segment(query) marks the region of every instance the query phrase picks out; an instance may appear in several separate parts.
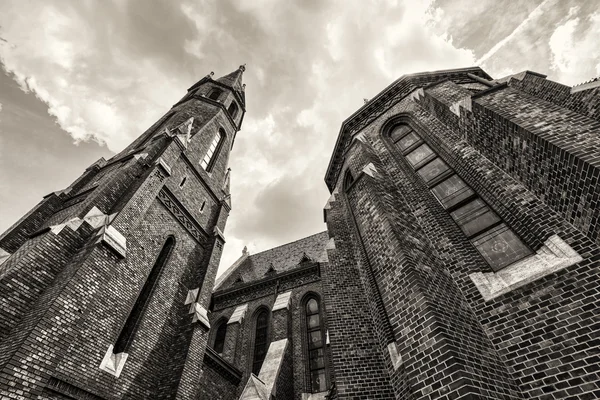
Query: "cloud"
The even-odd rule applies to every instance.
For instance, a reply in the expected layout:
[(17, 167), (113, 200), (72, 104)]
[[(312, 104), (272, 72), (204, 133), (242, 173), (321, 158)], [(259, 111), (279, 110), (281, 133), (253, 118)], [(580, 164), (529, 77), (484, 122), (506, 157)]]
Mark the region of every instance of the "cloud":
[(600, 32), (600, 11), (590, 15), (585, 19), (578, 15), (579, 9), (574, 7), (570, 11), (564, 22), (556, 27), (549, 40), (549, 44), (552, 54), (552, 69), (557, 72), (562, 82), (573, 85), (600, 75), (600, 54), (597, 43)]
[(534, 23), (543, 16), (545, 8), (553, 7), (557, 0), (545, 0), (537, 6), (511, 33), (498, 42), (486, 53), (476, 62), (478, 65), (483, 63), (493, 55), (497, 53), (501, 48), (511, 41), (516, 37), (520, 36), (529, 24)]
[[(589, 49), (595, 32), (595, 22), (582, 16), (593, 6), (581, 6), (578, 14), (563, 20), (569, 7), (560, 2), (528, 0), (511, 17), (497, 18), (512, 2), (485, 0), (475, 3), (463, 0), (375, 0), (367, 6), (362, 2), (304, 0), (299, 2), (225, 0), (216, 2), (207, 0), (171, 2), (141, 0), (95, 3), (50, 0), (35, 5), (35, 11), (25, 1), (5, 1), (0, 19), (0, 61), (24, 90), (29, 91), (43, 101), (59, 126), (76, 142), (95, 141), (105, 143), (114, 152), (119, 151), (169, 109), (196, 80), (213, 70), (219, 77), (247, 62), (245, 75), (247, 114), (231, 155), (233, 210), (225, 232), (227, 239), (222, 268), (238, 257), (245, 243), (253, 253), (324, 229), (321, 210), (328, 196), (323, 177), (342, 121), (401, 74), (474, 65), (478, 53), (492, 71), (507, 71), (536, 62), (548, 64), (551, 53), (549, 39), (558, 23), (565, 25), (552, 44), (557, 73), (577, 75), (583, 71), (569, 60), (572, 51)], [(544, 10), (544, 24), (538, 14), (541, 6)], [(578, 42), (580, 34), (584, 36), (584, 45)]]

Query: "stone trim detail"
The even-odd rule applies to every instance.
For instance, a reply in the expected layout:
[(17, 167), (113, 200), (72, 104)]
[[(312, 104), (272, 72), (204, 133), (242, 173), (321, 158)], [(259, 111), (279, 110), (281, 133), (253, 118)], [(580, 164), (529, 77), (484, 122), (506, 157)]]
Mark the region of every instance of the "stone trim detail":
[(325, 392), (311, 393), (302, 393), (302, 395), (301, 400), (327, 400), (328, 398), (329, 391), (323, 391)]
[(169, 131), (167, 127), (166, 131), (169, 136), (175, 136), (179, 143), (183, 148), (183, 149), (187, 149), (189, 143), (191, 138), (191, 131), (193, 126), (194, 118), (190, 116), (190, 118), (173, 129), (173, 131)]
[(126, 238), (115, 228), (111, 225), (107, 225), (102, 228), (99, 233), (100, 241), (105, 244), (119, 255), (120, 257), (125, 258), (126, 256)]
[(210, 330), (210, 325), (208, 316), (208, 312), (203, 306), (196, 302), (196, 303), (193, 304), (193, 313), (194, 313), (192, 321), (194, 323), (198, 321), (202, 325), (206, 328)]
[(377, 171), (373, 163), (368, 163), (362, 170), (362, 172), (370, 176), (371, 177), (375, 177), (377, 173)]
[(334, 250), (336, 249), (335, 242), (334, 237), (330, 238), (325, 248), (327, 250)]
[(3, 249), (1, 248), (0, 248), (0, 265), (1, 265), (8, 260), (7, 259), (12, 255)]
[(394, 370), (397, 370), (403, 363), (402, 357), (401, 356), (398, 350), (397, 344), (396, 342), (392, 342), (388, 344), (387, 348), (390, 355), (390, 356)]
[(175, 198), (164, 186), (158, 193), (158, 198), (163, 204), (176, 218), (192, 236), (196, 240), (201, 244), (203, 244), (207, 237), (206, 233), (195, 220)]
[(100, 369), (109, 373), (117, 378), (119, 377), (121, 373), (126, 361), (128, 357), (128, 354), (123, 352), (117, 354), (113, 354), (113, 345), (109, 345), (108, 349), (99, 367)]
[(541, 248), (534, 254), (510, 265), (496, 272), (478, 272), (469, 275), (486, 302), (543, 277), (566, 268), (583, 260), (583, 258), (556, 234), (546, 240)]
[(460, 109), (461, 107), (468, 111), (472, 111), (472, 105), (471, 96), (467, 96), (451, 105), (450, 110), (456, 115), (460, 117)]
[(188, 291), (184, 305), (192, 304), (196, 302), (197, 298), (198, 298), (199, 288), (197, 288)]
[(577, 85), (576, 85), (572, 87), (570, 92), (571, 94), (600, 87), (600, 78), (595, 78), (591, 80)]
[(245, 316), (245, 314), (248, 308), (248, 304), (247, 303), (236, 307), (236, 308), (233, 313), (229, 319), (227, 323), (229, 324), (238, 322), (241, 323), (241, 322)]
[(289, 309), (290, 298), (291, 298), (292, 291), (290, 289), (290, 291), (283, 293), (278, 294), (278, 295), (274, 303), (272, 310), (272, 312), (283, 309)]
[(226, 241), (223, 233), (216, 225), (213, 230), (213, 234), (219, 238), (223, 243), (226, 243)]
[(155, 164), (161, 168), (162, 168), (166, 175), (169, 176), (171, 175), (171, 170), (170, 166), (166, 163), (162, 157), (160, 157), (156, 160)]

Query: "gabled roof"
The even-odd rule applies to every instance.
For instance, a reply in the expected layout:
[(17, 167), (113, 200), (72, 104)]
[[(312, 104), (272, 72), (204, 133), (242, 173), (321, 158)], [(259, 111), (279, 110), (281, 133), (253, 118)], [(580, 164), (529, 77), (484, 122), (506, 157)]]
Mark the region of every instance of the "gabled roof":
[(245, 253), (217, 279), (213, 291), (226, 289), (234, 285), (237, 280), (241, 278), (244, 283), (261, 280), (269, 275), (269, 271), (273, 269), (277, 273), (286, 272), (300, 266), (302, 261), (306, 261), (306, 257), (311, 260), (318, 262), (327, 262), (327, 257), (325, 252), (325, 248), (329, 240), (327, 230), (284, 245), (252, 255)]

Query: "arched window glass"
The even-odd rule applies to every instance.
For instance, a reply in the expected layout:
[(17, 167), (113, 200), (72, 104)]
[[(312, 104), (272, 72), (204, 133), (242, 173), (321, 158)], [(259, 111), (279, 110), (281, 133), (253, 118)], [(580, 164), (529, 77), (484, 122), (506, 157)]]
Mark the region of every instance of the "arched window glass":
[(494, 271), (499, 270), (531, 254), (531, 250), (519, 238), (467, 183), (462, 180), (416, 132), (407, 125), (398, 125), (391, 130), (390, 137), (407, 161), (427, 185), (442, 206), (446, 210)]
[(213, 88), (210, 92), (208, 96), (208, 98), (212, 100), (216, 100), (220, 97), (223, 92), (223, 90), (217, 88)]
[(228, 322), (224, 321), (218, 326), (216, 333), (213, 348), (217, 353), (221, 354), (223, 353), (226, 335), (227, 329), (227, 323)]
[(225, 137), (225, 133), (223, 129), (220, 129), (214, 137), (201, 163), (202, 168), (209, 172), (211, 171), (217, 158), (220, 149), (223, 141)]
[(255, 333), (254, 348), (252, 372), (257, 376), (259, 373), (266, 355), (268, 347), (268, 332), (269, 316), (267, 310), (261, 310), (257, 316)]
[(325, 341), (324, 332), (319, 303), (317, 299), (313, 297), (308, 300), (305, 305), (307, 338), (309, 357), (308, 367), (310, 378), (310, 389), (313, 393), (326, 391), (327, 387), (326, 383), (325, 348)]
[(161, 273), (169, 259), (175, 244), (175, 240), (171, 235), (165, 242), (157, 258), (131, 311), (125, 324), (122, 329), (113, 349), (114, 354), (120, 353), (126, 351), (129, 347), (140, 323), (154, 291)]
[(238, 107), (234, 100), (233, 100), (228, 109), (228, 112), (231, 117), (231, 118), (235, 118), (238, 112)]

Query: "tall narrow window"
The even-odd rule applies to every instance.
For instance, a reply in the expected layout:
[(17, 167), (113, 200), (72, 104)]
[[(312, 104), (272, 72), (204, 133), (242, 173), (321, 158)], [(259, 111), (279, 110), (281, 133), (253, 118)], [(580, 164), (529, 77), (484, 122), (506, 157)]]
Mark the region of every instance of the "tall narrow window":
[(390, 137), (410, 164), (425, 182), (443, 207), (447, 211), (494, 271), (501, 269), (530, 254), (530, 250), (519, 238), (501, 219), (425, 142), (408, 125), (399, 125), (392, 130)]
[(130, 313), (125, 324), (122, 329), (114, 347), (113, 353), (115, 354), (127, 351), (133, 339), (155, 289), (159, 278), (164, 267), (167, 263), (169, 259), (175, 244), (175, 238), (170, 236), (165, 242), (158, 256)]
[(310, 389), (312, 393), (322, 392), (327, 389), (326, 381), (325, 360), (325, 341), (323, 325), (321, 318), (320, 305), (316, 298), (312, 297), (307, 300), (305, 307), (306, 323), (308, 350), (309, 355), (308, 360), (308, 367), (310, 379)]
[(227, 321), (223, 321), (218, 327), (216, 333), (213, 348), (218, 354), (222, 354), (223, 353), (226, 335), (227, 329)]
[(223, 90), (217, 88), (213, 88), (210, 92), (208, 96), (209, 99), (217, 101), (223, 92)]
[(223, 129), (219, 129), (217, 133), (214, 137), (201, 163), (202, 168), (209, 172), (211, 171), (218, 156), (219, 151), (222, 145), (222, 143), (225, 137), (225, 133)]
[(344, 175), (343, 188), (344, 190), (348, 190), (349, 187), (354, 183), (354, 179), (350, 171), (351, 170), (347, 170), (345, 176)]
[(263, 309), (258, 313), (256, 321), (255, 336), (254, 345), (253, 360), (252, 371), (255, 375), (259, 374), (261, 368), (267, 352), (268, 346), (268, 333), (269, 315), (267, 310)]
[(228, 109), (228, 112), (232, 119), (234, 119), (236, 116), (238, 112), (238, 107), (234, 100), (232, 101)]

